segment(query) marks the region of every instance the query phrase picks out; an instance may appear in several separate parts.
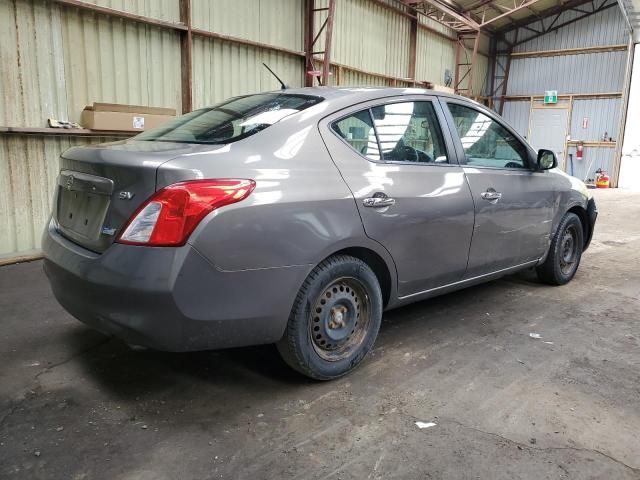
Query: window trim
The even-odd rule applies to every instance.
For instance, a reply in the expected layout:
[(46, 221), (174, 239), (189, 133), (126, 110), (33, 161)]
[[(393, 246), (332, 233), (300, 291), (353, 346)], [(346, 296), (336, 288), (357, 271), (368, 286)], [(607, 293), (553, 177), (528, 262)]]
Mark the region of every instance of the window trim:
[[(535, 163), (532, 159), (533, 149), (516, 131), (502, 120), (495, 114), (479, 105), (473, 104), (463, 100), (459, 100), (455, 98), (441, 97), (441, 101), (445, 104), (444, 110), (458, 155), (461, 166), (472, 168), (492, 170), (505, 170), (511, 172), (519, 172), (523, 173), (532, 172), (536, 172)], [(527, 162), (527, 167), (523, 168), (486, 166), (482, 165), (470, 165), (467, 161), (467, 156), (458, 133), (453, 116), (449, 108), (450, 103), (465, 107), (482, 114), (486, 116), (513, 135), (514, 139), (520, 143), (526, 153), (525, 161)]]
[[(383, 97), (356, 104), (351, 105), (339, 111), (334, 112), (323, 120), (326, 121), (326, 126), (330, 132), (354, 152), (366, 160), (374, 164), (387, 165), (428, 166), (447, 167), (460, 167), (458, 155), (451, 135), (447, 136), (449, 129), (446, 113), (438, 100), (439, 97), (435, 95), (422, 96), (416, 95), (409, 95), (405, 97)], [(408, 102), (430, 102), (433, 108), (440, 129), (447, 158), (447, 163), (425, 162), (395, 161), (384, 160), (380, 142), (372, 111), (374, 107)], [(368, 109), (373, 126), (380, 156), (380, 160), (375, 160), (367, 157), (356, 149), (334, 130), (333, 125), (338, 122), (355, 114)], [(349, 112), (335, 118), (330, 118), (345, 110)]]

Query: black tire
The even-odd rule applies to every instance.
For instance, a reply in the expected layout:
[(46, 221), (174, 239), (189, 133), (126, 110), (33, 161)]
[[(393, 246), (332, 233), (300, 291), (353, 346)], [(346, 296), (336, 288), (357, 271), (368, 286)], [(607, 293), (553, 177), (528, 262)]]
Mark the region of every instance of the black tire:
[(363, 359), (373, 346), (381, 324), (383, 305), (381, 290), (376, 276), (369, 266), (359, 259), (346, 255), (336, 255), (325, 260), (313, 269), (304, 282), (295, 300), (284, 336), (278, 343), (277, 347), (282, 357), (289, 366), (308, 377), (319, 380), (329, 380), (337, 378), (353, 370)]
[(582, 223), (579, 217), (576, 214), (568, 212), (562, 219), (552, 240), (548, 254), (543, 264), (539, 265), (536, 269), (538, 277), (542, 282), (552, 285), (563, 285), (569, 282), (574, 276), (578, 268), (583, 250), (584, 244), (584, 233)]

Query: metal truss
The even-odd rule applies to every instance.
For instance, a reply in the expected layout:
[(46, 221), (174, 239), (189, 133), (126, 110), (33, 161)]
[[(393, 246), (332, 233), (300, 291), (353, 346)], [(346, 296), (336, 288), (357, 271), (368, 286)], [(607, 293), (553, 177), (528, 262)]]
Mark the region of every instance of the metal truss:
[[(530, 18), (515, 23), (501, 30), (500, 35), (503, 41), (512, 46), (528, 41), (559, 29), (593, 15), (618, 5), (617, 0), (574, 0), (558, 6), (541, 13), (537, 18)], [(519, 32), (517, 41), (509, 40), (509, 35), (515, 35), (511, 32)], [(569, 18), (562, 18), (570, 16), (564, 15), (568, 12), (573, 12), (578, 14)]]

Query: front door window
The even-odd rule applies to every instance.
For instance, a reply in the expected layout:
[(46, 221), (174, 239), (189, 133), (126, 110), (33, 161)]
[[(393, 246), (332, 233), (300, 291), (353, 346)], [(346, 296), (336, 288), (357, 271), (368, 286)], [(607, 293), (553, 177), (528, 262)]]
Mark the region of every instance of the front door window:
[(448, 106), (452, 116), (465, 153), (467, 166), (483, 167), (525, 169), (529, 168), (526, 149), (522, 143), (504, 127), (486, 115), (472, 108), (449, 102)]

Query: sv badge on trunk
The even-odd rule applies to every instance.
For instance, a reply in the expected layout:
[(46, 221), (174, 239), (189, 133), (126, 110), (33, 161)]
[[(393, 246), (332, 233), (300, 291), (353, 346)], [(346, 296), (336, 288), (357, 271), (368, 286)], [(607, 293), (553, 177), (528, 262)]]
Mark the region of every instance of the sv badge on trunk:
[(119, 193), (119, 199), (124, 200), (130, 200), (134, 197), (135, 193), (133, 192), (125, 191), (123, 191)]

